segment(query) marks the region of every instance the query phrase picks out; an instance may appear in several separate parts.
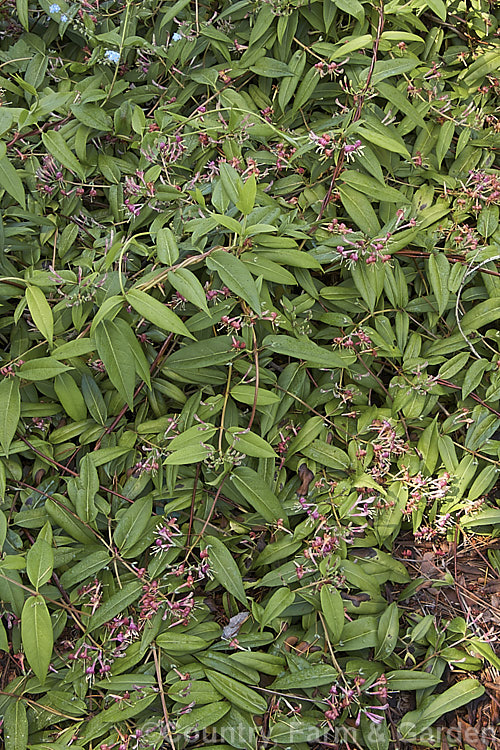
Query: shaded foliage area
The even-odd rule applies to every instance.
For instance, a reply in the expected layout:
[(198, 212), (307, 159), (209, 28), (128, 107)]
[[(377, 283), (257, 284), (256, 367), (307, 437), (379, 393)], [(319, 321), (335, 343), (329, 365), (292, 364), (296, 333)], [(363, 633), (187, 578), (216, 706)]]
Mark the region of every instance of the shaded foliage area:
[[(494, 535), (500, 516), (496, 502), (487, 498), (498, 474), (500, 402), (499, 172), (494, 168), (500, 132), (498, 8), (485, 2), (319, 0), (123, 2), (9, 0), (1, 6), (0, 107), (1, 268), (0, 510), (0, 646), (4, 667), (0, 704), (6, 750), (81, 748), (288, 747), (334, 747), (339, 738), (353, 747), (440, 746), (435, 725), (440, 718), (484, 695), (483, 666), (500, 667), (487, 622), (465, 608), (454, 617), (418, 604), (423, 578), (413, 580), (392, 547), (401, 533), (434, 552), (426, 587), (457, 589), (456, 554), (469, 535)], [(494, 574), (500, 573), (498, 549), (482, 555)]]

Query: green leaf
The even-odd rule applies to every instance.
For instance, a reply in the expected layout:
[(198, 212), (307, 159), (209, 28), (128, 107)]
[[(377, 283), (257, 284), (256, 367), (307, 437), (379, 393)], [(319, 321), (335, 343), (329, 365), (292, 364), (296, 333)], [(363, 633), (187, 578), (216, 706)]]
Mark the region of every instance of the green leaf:
[(262, 629), (271, 623), (276, 618), (278, 618), (285, 609), (293, 604), (295, 600), (295, 593), (285, 587), (276, 590), (272, 595), (270, 599), (267, 603), (261, 618), (260, 619), (261, 630)]
[(332, 685), (339, 673), (332, 667), (326, 664), (318, 664), (316, 665), (302, 668), (296, 672), (288, 672), (283, 676), (277, 678), (272, 684), (272, 689), (279, 691), (283, 691), (310, 688), (314, 688), (323, 685)]
[(281, 284), (295, 285), (297, 282), (293, 274), (281, 265), (256, 252), (245, 252), (240, 257), (241, 261), (246, 264), (249, 271), (255, 276), (261, 276), (266, 280)]
[(40, 596), (31, 596), (26, 601), (23, 608), (21, 618), (21, 633), (23, 648), (28, 662), (34, 673), (43, 685), (45, 681), (52, 656), (53, 640), (52, 622), (44, 599)]
[(197, 636), (181, 632), (177, 628), (158, 635), (156, 639), (157, 645), (169, 653), (181, 654), (194, 654), (207, 648), (209, 644), (207, 641)]
[(211, 446), (206, 446), (200, 443), (190, 446), (187, 446), (179, 450), (175, 450), (166, 457), (164, 461), (164, 465), (169, 466), (179, 466), (197, 463), (204, 460), (213, 453), (215, 449)]
[(133, 408), (135, 378), (134, 360), (130, 356), (128, 342), (124, 337), (119, 327), (112, 321), (102, 321), (96, 329), (95, 334), (96, 344), (99, 355), (106, 368), (107, 373), (111, 381), (129, 407)]
[(376, 723), (362, 712), (360, 725), (364, 742), (369, 750), (388, 750), (391, 740), (390, 733), (385, 716), (380, 723)]
[(4, 717), (3, 733), (5, 750), (26, 750), (28, 742), (28, 723), (25, 702), (20, 697), (16, 700), (12, 700), (6, 707)]
[(20, 399), (19, 380), (11, 377), (6, 377), (0, 384), (0, 443), (4, 452), (8, 456), (11, 443), (15, 435), (19, 421), (20, 415)]
[(93, 576), (111, 563), (111, 558), (107, 550), (100, 550), (84, 557), (81, 562), (75, 564), (69, 569), (63, 573), (60, 579), (61, 585), (67, 589), (72, 587), (90, 577)]
[(85, 172), (78, 160), (69, 147), (62, 134), (59, 131), (51, 130), (46, 132), (42, 133), (42, 138), (43, 144), (47, 150), (55, 159), (72, 172), (79, 176), (82, 180), (85, 179)]
[[(4, 512), (0, 510), (0, 555), (6, 538), (8, 525), (7, 523), (7, 519)], [(5, 494), (3, 490), (2, 495)]]
[(29, 31), (29, 11), (28, 0), (16, 0), (16, 9), (19, 20), (21, 24), (26, 31)]
[(416, 108), (409, 100), (407, 96), (394, 86), (386, 83), (378, 82), (375, 87), (378, 91), (391, 105), (395, 105), (398, 109), (410, 118), (414, 123), (416, 125), (427, 130), (428, 128), (425, 121)]
[(97, 384), (93, 378), (86, 374), (85, 373), (82, 377), (81, 387), (84, 400), (89, 411), (94, 420), (99, 424), (104, 425), (107, 418), (107, 408), (100, 390)]
[(168, 445), (169, 449), (176, 450), (184, 448), (192, 448), (203, 443), (207, 443), (213, 436), (217, 432), (217, 428), (208, 423), (201, 424), (197, 423), (185, 430), (169, 441)]
[(287, 64), (271, 57), (264, 57), (259, 59), (256, 63), (250, 66), (250, 70), (256, 74), (263, 77), (275, 78), (291, 76), (292, 74)]
[(212, 271), (217, 272), (222, 282), (232, 291), (247, 302), (255, 313), (260, 314), (261, 308), (258, 290), (250, 273), (243, 262), (233, 255), (222, 250), (215, 250), (207, 259), (207, 267)]
[(263, 341), (263, 346), (279, 354), (309, 362), (312, 366), (330, 368), (343, 368), (347, 367), (355, 361), (355, 356), (342, 352), (334, 352), (319, 346), (305, 337), (300, 339), (296, 339), (290, 336), (282, 335), (269, 335)]
[(168, 281), (178, 293), (204, 311), (209, 314), (205, 291), (195, 274), (188, 269), (183, 268), (179, 268), (168, 273)]
[(387, 608), (382, 615), (379, 622), (377, 636), (377, 647), (374, 655), (374, 659), (378, 659), (385, 660), (394, 650), (396, 646), (399, 633), (399, 614), (397, 605), (394, 601)]
[(338, 644), (338, 648), (347, 652), (369, 648), (373, 648), (377, 645), (378, 619), (370, 616), (363, 616), (351, 622), (347, 622), (344, 626), (342, 637)]
[(356, 190), (368, 195), (377, 200), (394, 203), (396, 203), (400, 206), (405, 203), (410, 202), (400, 191), (390, 187), (381, 185), (379, 181), (372, 177), (353, 170), (343, 170), (341, 177), (342, 181)]
[(168, 358), (168, 367), (173, 368), (181, 372), (187, 369), (197, 369), (206, 367), (229, 364), (239, 353), (233, 348), (231, 336), (218, 336), (210, 339), (183, 346)]
[(229, 445), (240, 453), (251, 456), (263, 458), (276, 458), (277, 455), (269, 443), (261, 437), (253, 432), (236, 427), (231, 427), (226, 429), (226, 435)]
[(487, 368), (489, 368), (490, 364), (486, 359), (481, 359), (477, 360), (474, 360), (469, 366), (466, 371), (462, 386), (462, 399), (465, 399), (481, 382)]
[(54, 387), (57, 397), (65, 411), (74, 421), (81, 421), (87, 419), (87, 409), (83, 395), (72, 375), (66, 372), (55, 376), (54, 383)]
[(38, 329), (52, 346), (54, 324), (53, 319), (52, 310), (46, 299), (45, 295), (39, 287), (33, 286), (28, 286), (26, 290), (26, 299), (33, 321)]
[(396, 138), (388, 131), (384, 132), (380, 132), (376, 130), (358, 126), (356, 130), (360, 138), (364, 139), (390, 152), (402, 155), (407, 159), (411, 159), (411, 156), (408, 150), (404, 144), (400, 139)]
[[(253, 405), (255, 397), (255, 386), (239, 385), (235, 385), (230, 392), (232, 397), (238, 401), (249, 405)], [(268, 406), (279, 402), (281, 399), (278, 394), (263, 388), (257, 388), (257, 396), (256, 405), (260, 407), (263, 406)]]
[(5, 651), (3, 652), (8, 653), (10, 649), (8, 641), (7, 633), (4, 626), (2, 622), (0, 620), (0, 651)]
[(256, 190), (257, 189), (255, 176), (253, 174), (248, 177), (243, 185), (239, 189), (239, 198), (236, 204), (237, 209), (246, 216), (253, 210), (255, 204)]
[(488, 206), (484, 206), (480, 212), (478, 217), (477, 226), (478, 232), (485, 238), (489, 237), (495, 233), (499, 224), (499, 216), (500, 210), (498, 205), (493, 204)]
[(279, 86), (278, 102), (281, 109), (284, 113), (286, 106), (292, 97), (298, 86), (305, 66), (307, 57), (304, 50), (297, 50), (292, 56), (292, 57), (288, 64), (288, 67), (293, 76), (283, 78)]
[[(378, 60), (375, 65), (371, 82), (372, 85), (376, 86), (380, 81), (392, 76), (399, 76), (414, 69), (420, 63), (416, 57), (404, 57), (398, 59)], [(366, 75), (368, 75), (368, 68), (366, 71)]]
[(53, 498), (48, 497), (45, 503), (45, 508), (49, 515), (53, 520), (55, 525), (63, 530), (73, 539), (85, 545), (96, 541), (91, 531), (87, 529), (74, 513), (72, 513), (63, 506), (66, 498), (60, 495), (56, 495), (57, 503)]
[(205, 705), (210, 703), (218, 702), (222, 697), (220, 693), (208, 682), (203, 680), (191, 680), (187, 682), (184, 680), (179, 680), (168, 689), (168, 696), (179, 703), (186, 704), (190, 704), (193, 700), (196, 705)]
[(349, 218), (353, 220), (361, 230), (370, 236), (377, 235), (380, 231), (380, 225), (375, 212), (370, 202), (366, 196), (358, 190), (355, 190), (347, 185), (341, 185), (339, 189), (340, 198)]
[(279, 501), (266, 483), (259, 474), (252, 469), (246, 466), (241, 466), (234, 469), (231, 475), (230, 482), (241, 494), (254, 509), (267, 521), (271, 523), (275, 522), (279, 519), (287, 520), (287, 516)]
[(177, 260), (179, 256), (179, 250), (175, 236), (171, 229), (165, 227), (158, 230), (156, 237), (156, 250), (159, 261), (167, 266), (172, 266)]
[(95, 502), (95, 496), (99, 489), (99, 478), (95, 467), (92, 461), (92, 454), (86, 454), (79, 463), (79, 477), (77, 480), (78, 490), (76, 496), (76, 501), (75, 505), (78, 516), (84, 523), (90, 523), (95, 520), (97, 513), (97, 508)]
[(296, 112), (310, 100), (320, 80), (320, 77), (318, 72), (313, 65), (304, 76), (296, 92), (293, 102), (292, 112)]
[(90, 618), (88, 622), (87, 632), (92, 632), (117, 615), (125, 611), (130, 604), (140, 597), (143, 585), (143, 581), (137, 580), (125, 585), (102, 604), (96, 612)]
[(180, 735), (187, 734), (194, 731), (199, 732), (214, 724), (227, 714), (231, 706), (230, 702), (222, 701), (218, 701), (199, 708), (195, 708), (188, 713), (183, 714), (178, 718), (176, 726), (176, 733)]
[(82, 104), (73, 104), (70, 109), (78, 120), (85, 125), (91, 128), (104, 131), (109, 131), (113, 128), (113, 123), (110, 117), (104, 112), (102, 108), (97, 105), (90, 103), (86, 103)]
[(221, 674), (210, 669), (206, 669), (205, 672), (208, 679), (215, 689), (234, 705), (243, 710), (248, 711), (252, 714), (263, 713), (267, 710), (267, 702), (260, 694), (228, 676)]
[(355, 35), (352, 39), (342, 43), (338, 43), (334, 50), (332, 50), (329, 56), (330, 61), (344, 58), (356, 50), (373, 46), (373, 37), (371, 34)]
[(52, 547), (50, 543), (39, 536), (28, 552), (26, 558), (26, 571), (29, 579), (34, 588), (37, 590), (52, 577), (54, 558)]
[(454, 685), (439, 695), (430, 696), (425, 707), (407, 713), (401, 720), (399, 730), (403, 738), (413, 737), (424, 731), (443, 715), (464, 705), (482, 696), (485, 690), (484, 686), (474, 679), (465, 679)]
[(7, 156), (3, 156), (0, 160), (0, 187), (6, 190), (23, 209), (26, 210), (26, 201), (24, 187), (21, 179), (17, 171), (9, 160)]
[(345, 620), (344, 603), (338, 589), (328, 585), (322, 585), (320, 596), (321, 602), (321, 607), (327, 628), (333, 643), (337, 643), (341, 638)]
[(115, 544), (120, 550), (125, 551), (133, 546), (141, 537), (148, 525), (152, 511), (152, 499), (151, 495), (147, 495), (137, 499), (127, 508), (122, 513), (113, 535), (113, 539)]
[(126, 293), (126, 298), (129, 304), (143, 317), (147, 320), (160, 328), (179, 335), (194, 338), (179, 317), (170, 309), (150, 295), (137, 289), (133, 289)]
[(442, 0), (426, 0), (426, 3), (428, 6), (441, 20), (446, 21), (447, 15), (447, 8), (446, 3)]
[(439, 677), (428, 672), (413, 670), (405, 670), (403, 669), (386, 672), (386, 676), (388, 681), (388, 690), (416, 690), (425, 689), (429, 687), (433, 687), (441, 681)]
[(248, 603), (242, 580), (241, 574), (236, 563), (231, 554), (223, 542), (214, 536), (206, 536), (205, 541), (208, 549), (211, 572), (219, 583), (230, 593), (247, 607)]
[(484, 326), (500, 318), (500, 295), (474, 305), (474, 307), (465, 314), (461, 320), (461, 326), (464, 333), (468, 333), (472, 331), (478, 330)]
[(430, 255), (428, 262), (428, 274), (430, 283), (438, 304), (438, 310), (440, 317), (447, 307), (449, 296), (448, 282), (450, 274), (450, 263), (444, 253), (435, 253)]
[(335, 4), (340, 10), (344, 11), (349, 14), (356, 18), (360, 22), (362, 22), (364, 18), (364, 12), (363, 7), (358, 0), (334, 0)]
[(350, 465), (350, 460), (348, 455), (340, 449), (321, 440), (314, 440), (308, 445), (302, 448), (301, 452), (305, 456), (315, 461), (323, 466), (341, 471), (347, 471)]
[(16, 375), (26, 380), (35, 382), (39, 380), (45, 380), (50, 379), (59, 374), (69, 371), (71, 368), (65, 365), (52, 357), (42, 357), (37, 359), (33, 359), (26, 362), (16, 371)]
[(118, 317), (113, 320), (113, 325), (117, 327), (120, 333), (123, 346), (127, 346), (133, 357), (136, 372), (139, 378), (151, 389), (151, 381), (149, 364), (144, 353), (143, 349), (130, 325), (126, 321)]

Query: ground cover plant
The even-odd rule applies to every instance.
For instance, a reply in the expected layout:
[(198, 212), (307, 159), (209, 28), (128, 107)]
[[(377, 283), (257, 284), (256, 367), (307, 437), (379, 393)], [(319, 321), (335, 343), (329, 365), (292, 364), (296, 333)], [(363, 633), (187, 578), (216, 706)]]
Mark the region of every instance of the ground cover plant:
[(498, 631), (500, 554), (496, 540), (500, 514), (494, 488), (499, 468), (500, 372), (499, 173), (494, 169), (500, 134), (498, 3), (481, 0), (393, 0), (380, 4), (358, 0), (189, 1), (6, 0), (0, 4), (0, 303), (0, 544), (0, 712), (5, 750), (144, 750), (148, 748), (319, 748), (498, 747), (490, 729), (498, 720)]

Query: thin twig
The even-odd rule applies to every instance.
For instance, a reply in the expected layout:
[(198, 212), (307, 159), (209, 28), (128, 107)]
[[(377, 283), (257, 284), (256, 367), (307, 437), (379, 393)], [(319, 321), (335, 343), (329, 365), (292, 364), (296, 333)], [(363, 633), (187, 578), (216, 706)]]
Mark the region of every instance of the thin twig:
[(158, 685), (164, 718), (166, 724), (166, 728), (170, 744), (172, 750), (176, 750), (172, 734), (169, 715), (166, 703), (161, 672), (161, 666), (159, 657), (156, 648), (153, 646), (153, 654)]

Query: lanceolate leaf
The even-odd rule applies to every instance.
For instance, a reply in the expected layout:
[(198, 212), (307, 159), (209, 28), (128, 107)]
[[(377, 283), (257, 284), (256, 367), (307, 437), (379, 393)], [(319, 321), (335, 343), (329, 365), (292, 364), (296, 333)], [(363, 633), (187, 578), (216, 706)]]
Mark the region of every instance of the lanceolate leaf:
[(0, 443), (4, 452), (8, 455), (10, 445), (17, 429), (20, 415), (20, 399), (19, 380), (11, 377), (9, 377), (0, 382)]
[(247, 605), (247, 599), (243, 585), (240, 571), (224, 543), (214, 536), (209, 536), (205, 538), (208, 549), (210, 562), (213, 574), (219, 583), (245, 605)]
[(24, 210), (26, 207), (26, 201), (24, 187), (19, 175), (6, 155), (0, 158), (0, 184), (1, 188), (6, 190)]
[(167, 307), (149, 294), (137, 289), (131, 289), (126, 296), (127, 300), (132, 307), (143, 317), (147, 320), (160, 328), (176, 334), (193, 338), (192, 334), (188, 330), (178, 316)]
[(21, 631), (23, 647), (30, 667), (41, 682), (45, 681), (52, 656), (53, 640), (52, 624), (48, 608), (42, 596), (31, 596), (25, 601), (21, 617)]
[(207, 260), (207, 265), (210, 270), (216, 271), (222, 282), (227, 285), (229, 289), (245, 300), (250, 306), (253, 311), (260, 315), (261, 308), (258, 290), (250, 273), (242, 262), (232, 254), (220, 250), (216, 250), (211, 254)]
[(42, 140), (48, 152), (59, 162), (65, 167), (83, 179), (84, 175), (84, 171), (78, 160), (69, 147), (62, 134), (58, 131), (51, 130), (42, 134)]
[(209, 669), (205, 670), (207, 677), (213, 686), (226, 698), (236, 706), (251, 713), (266, 711), (267, 702), (260, 694), (237, 681), (227, 676)]
[(135, 373), (134, 360), (130, 353), (128, 342), (116, 324), (112, 321), (102, 321), (95, 331), (95, 336), (98, 353), (104, 364), (109, 378), (127, 404), (132, 408), (135, 379)]
[(283, 355), (307, 361), (321, 367), (342, 368), (346, 367), (353, 363), (355, 359), (353, 355), (343, 352), (338, 352), (326, 349), (307, 339), (294, 339), (293, 337), (282, 335), (270, 335), (264, 339), (263, 344), (271, 350)]
[(247, 501), (266, 521), (271, 522), (281, 519), (286, 521), (287, 515), (274, 494), (269, 487), (257, 472), (248, 467), (242, 466), (235, 469), (230, 480), (231, 482)]
[(98, 628), (103, 624), (125, 610), (138, 596), (143, 584), (139, 581), (134, 581), (125, 585), (119, 590), (103, 603), (98, 610), (92, 617), (88, 619), (88, 633)]
[(92, 457), (89, 453), (81, 461), (79, 466), (80, 474), (78, 481), (78, 490), (76, 496), (76, 510), (79, 517), (84, 523), (88, 523), (93, 522), (97, 514), (97, 509), (94, 501), (95, 496), (99, 489), (99, 480), (97, 471), (92, 461)]
[(5, 746), (5, 750), (26, 750), (28, 742), (28, 722), (25, 702), (20, 697), (10, 702), (7, 707), (4, 715), (3, 734)]
[(32, 585), (37, 589), (49, 580), (52, 574), (53, 569), (54, 557), (51, 545), (45, 540), (39, 537), (28, 552), (26, 560), (26, 567), (28, 576)]
[(38, 287), (32, 286), (28, 286), (26, 290), (26, 298), (29, 309), (34, 322), (37, 327), (50, 344), (52, 345), (54, 325), (52, 311), (42, 290)]

